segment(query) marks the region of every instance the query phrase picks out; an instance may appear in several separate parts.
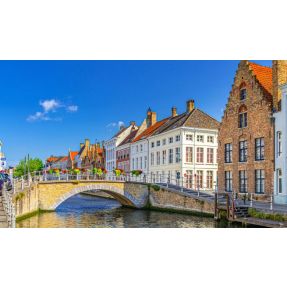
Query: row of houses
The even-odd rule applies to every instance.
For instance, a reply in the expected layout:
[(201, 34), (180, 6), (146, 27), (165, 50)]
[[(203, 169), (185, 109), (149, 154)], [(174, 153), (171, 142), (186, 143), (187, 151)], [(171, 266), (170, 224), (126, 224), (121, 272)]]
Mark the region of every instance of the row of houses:
[(141, 170), (144, 174), (158, 181), (182, 182), (185, 187), (202, 190), (214, 190), (244, 193), (248, 192), (263, 195), (274, 195), (275, 202), (287, 204), (287, 156), (285, 148), (287, 144), (287, 60), (274, 60), (271, 67), (265, 67), (249, 61), (240, 61), (222, 118), (220, 122), (196, 107), (196, 103), (192, 100), (187, 100), (185, 111), (178, 112), (176, 107), (172, 107), (169, 116), (159, 120), (156, 112), (149, 108), (142, 122), (138, 125), (132, 120), (127, 127), (121, 126), (119, 130), (111, 139), (104, 141), (102, 145), (96, 144), (91, 145), (88, 139), (81, 144), (79, 151), (69, 152), (67, 156), (57, 157), (51, 156), (47, 161), (47, 165), (62, 168), (79, 168), (104, 167), (108, 172), (112, 172), (116, 167), (128, 173), (135, 170)]
[(68, 151), (67, 155), (61, 156), (50, 156), (46, 161), (45, 165), (46, 169), (59, 169), (63, 170), (68, 169), (74, 169), (79, 168), (88, 170), (92, 170), (94, 168), (100, 168), (105, 169), (104, 158), (104, 151), (103, 146), (99, 143), (91, 144), (89, 139), (86, 139), (84, 143), (80, 143), (79, 151)]
[(167, 181), (175, 182), (180, 179), (184, 180), (184, 184), (191, 188), (202, 189), (214, 189), (216, 183), (218, 163), (217, 162), (217, 146), (218, 130), (220, 123), (210, 116), (196, 107), (193, 99), (186, 102), (186, 111), (178, 115), (176, 107), (172, 107), (170, 116), (164, 119), (158, 120), (156, 112), (148, 108), (146, 116), (140, 126), (136, 126), (135, 122), (131, 122), (129, 127), (123, 128), (113, 137), (105, 142), (106, 156), (106, 169), (111, 172), (115, 167), (123, 170), (127, 173), (134, 170), (140, 170), (146, 175), (148, 175), (158, 181)]
[(287, 155), (285, 149), (286, 145), (287, 121), (287, 87), (287, 60), (274, 60), (271, 67), (265, 67), (249, 61), (240, 61), (223, 115), (221, 123), (196, 107), (193, 99), (186, 102), (186, 110), (178, 115), (176, 107), (172, 107), (170, 116), (164, 119), (157, 119), (157, 113), (148, 108), (146, 117), (138, 127), (133, 121), (128, 127), (121, 127), (119, 132), (105, 143), (105, 154), (106, 170), (111, 171), (116, 167), (128, 172), (138, 169), (155, 178), (184, 179), (184, 185), (198, 189), (216, 189), (220, 191), (263, 194), (270, 195), (274, 194), (276, 203), (287, 203)]

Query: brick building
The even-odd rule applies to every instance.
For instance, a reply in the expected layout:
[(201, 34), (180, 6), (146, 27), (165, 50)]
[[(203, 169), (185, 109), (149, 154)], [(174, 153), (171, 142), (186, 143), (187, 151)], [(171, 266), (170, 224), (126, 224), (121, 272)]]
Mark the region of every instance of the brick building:
[(278, 91), (282, 78), (286, 73), (287, 66), (285, 61), (281, 60), (277, 60), (273, 62), (272, 68), (263, 66), (247, 61), (241, 61), (235, 76), (234, 81), (222, 119), (219, 131), (218, 164), (218, 185), (219, 191), (266, 194), (270, 195), (273, 191), (274, 183), (273, 179), (274, 163), (274, 125), (273, 114), (274, 110), (280, 109), (280, 95)]

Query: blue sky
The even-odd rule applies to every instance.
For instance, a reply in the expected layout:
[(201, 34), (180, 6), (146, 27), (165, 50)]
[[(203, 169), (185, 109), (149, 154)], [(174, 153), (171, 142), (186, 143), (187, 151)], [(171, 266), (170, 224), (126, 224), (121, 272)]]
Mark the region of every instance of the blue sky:
[[(185, 102), (189, 99), (195, 99), (195, 105), (217, 119), (221, 118), (239, 61), (0, 61), (0, 97), (1, 121), (0, 138), (4, 144), (3, 149), (10, 165), (14, 165), (28, 153), (33, 157), (39, 157), (43, 159), (50, 155), (66, 155), (69, 149), (76, 150), (84, 139), (88, 138), (92, 141), (101, 141), (110, 137), (117, 131), (119, 121), (127, 124), (132, 120), (140, 124), (144, 118), (148, 107), (157, 112), (160, 119), (170, 115), (171, 106), (176, 106), (179, 113), (185, 111)], [(270, 66), (272, 61), (254, 61), (260, 64)]]

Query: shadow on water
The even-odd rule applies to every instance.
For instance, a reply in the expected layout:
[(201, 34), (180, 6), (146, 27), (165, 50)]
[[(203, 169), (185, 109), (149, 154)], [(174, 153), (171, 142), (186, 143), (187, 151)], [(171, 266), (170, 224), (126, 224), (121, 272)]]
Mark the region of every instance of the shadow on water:
[(163, 212), (147, 210), (138, 210), (122, 207), (120, 203), (115, 200), (81, 194), (78, 194), (68, 199), (59, 206), (55, 212), (42, 213), (23, 220), (17, 223), (17, 227), (22, 228), (48, 228), (52, 227), (65, 228), (97, 228), (101, 227), (112, 228), (172, 228), (213, 228), (240, 227), (226, 222), (217, 222), (210, 218), (183, 214)]

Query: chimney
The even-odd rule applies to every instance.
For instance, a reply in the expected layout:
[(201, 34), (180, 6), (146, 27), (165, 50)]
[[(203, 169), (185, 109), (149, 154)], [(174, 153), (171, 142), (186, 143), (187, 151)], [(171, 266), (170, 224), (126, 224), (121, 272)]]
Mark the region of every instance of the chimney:
[(194, 111), (194, 100), (188, 100), (186, 103), (186, 112), (188, 112), (188, 113), (192, 111), (193, 109)]
[(153, 125), (157, 122), (157, 117), (156, 112), (152, 112), (150, 108), (149, 108), (147, 112), (147, 128), (148, 128)]
[(172, 113), (172, 117), (178, 116), (177, 115), (177, 108), (176, 107), (172, 107), (171, 109)]
[(87, 149), (90, 145), (90, 140), (89, 139), (85, 139), (85, 145)]
[(273, 60), (272, 63), (272, 79), (273, 89), (272, 93), (273, 99), (273, 107), (276, 111), (280, 110), (280, 105), (282, 96), (281, 94), (281, 90), (279, 87), (287, 82), (287, 60)]

